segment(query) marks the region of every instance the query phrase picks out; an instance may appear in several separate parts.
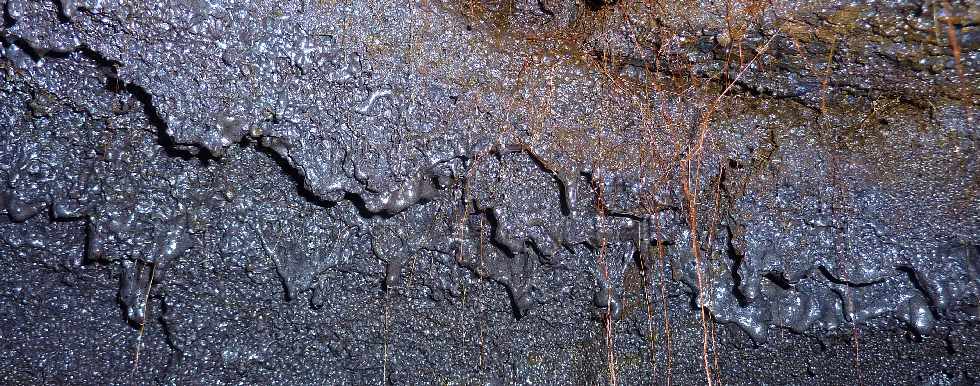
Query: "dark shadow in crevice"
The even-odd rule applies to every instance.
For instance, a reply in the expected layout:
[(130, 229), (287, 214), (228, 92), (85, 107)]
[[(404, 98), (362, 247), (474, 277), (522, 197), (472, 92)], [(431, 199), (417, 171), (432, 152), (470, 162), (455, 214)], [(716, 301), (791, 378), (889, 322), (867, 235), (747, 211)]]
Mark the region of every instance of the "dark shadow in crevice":
[(513, 250), (498, 239), (498, 231), (501, 225), (499, 219), (494, 214), (492, 209), (487, 209), (485, 210), (479, 211), (485, 218), (489, 230), (490, 236), (487, 241), (493, 246), (510, 258), (517, 256), (518, 252)]
[(739, 273), (739, 269), (742, 265), (744, 261), (744, 255), (733, 245), (734, 233), (729, 226), (724, 226), (725, 229), (728, 235), (727, 240), (728, 240), (726, 254), (732, 262), (732, 267), (730, 271), (732, 279), (733, 290), (733, 294), (740, 305), (744, 307), (749, 303), (748, 299), (741, 290), (742, 278)]
[[(298, 195), (306, 201), (312, 204), (327, 209), (335, 208), (339, 203), (325, 199), (314, 192), (305, 184), (306, 178), (298, 168), (291, 164), (289, 160), (284, 156), (270, 147), (262, 145), (253, 141), (245, 140), (241, 143), (246, 148), (250, 147), (256, 151), (265, 155), (271, 159), (279, 166), (281, 171), (289, 177), (296, 185), (296, 191)], [(349, 201), (356, 209), (360, 217), (365, 218), (376, 218), (389, 219), (399, 213), (376, 213), (369, 210), (365, 201), (360, 195), (350, 192), (346, 192), (343, 196), (342, 200)]]
[(120, 80), (106, 83), (117, 84), (121, 82), (125, 85), (125, 90), (140, 102), (144, 109), (144, 113), (151, 125), (155, 128), (156, 133), (156, 141), (159, 146), (164, 149), (166, 155), (173, 158), (179, 158), (185, 161), (189, 161), (195, 159), (199, 160), (203, 165), (209, 165), (218, 159), (209, 152), (201, 147), (195, 147), (197, 151), (192, 151), (184, 148), (188, 146), (177, 143), (167, 132), (167, 128), (166, 124), (159, 114), (152, 102), (152, 96), (144, 89), (131, 83), (126, 83)]
[(28, 55), (35, 63), (46, 57), (58, 59), (62, 59), (66, 58), (70, 55), (71, 51), (57, 51), (41, 49), (33, 46), (26, 39), (8, 34), (6, 31), (0, 31), (0, 38), (7, 46), (12, 45), (16, 46)]
[(71, 20), (68, 16), (70, 13), (66, 6), (72, 6), (75, 2), (68, 2), (71, 4), (65, 4), (65, 2), (60, 0), (51, 0), (56, 9), (55, 13), (57, 18), (60, 23), (65, 24), (70, 23)]
[[(4, 8), (2, 11), (3, 17), (2, 25), (4, 29), (7, 29), (14, 26), (16, 24), (16, 20), (10, 15), (8, 10), (6, 9), (10, 6)], [(1, 36), (0, 36), (1, 39), (3, 37)]]
[[(150, 124), (156, 131), (156, 143), (164, 149), (166, 155), (173, 158), (179, 158), (185, 161), (197, 159), (204, 165), (209, 165), (216, 160), (215, 156), (201, 146), (190, 146), (178, 143), (167, 133), (167, 124), (158, 111), (153, 101), (153, 96), (143, 87), (126, 81), (118, 77), (118, 68), (122, 67), (123, 63), (109, 58), (85, 45), (81, 45), (74, 50), (86, 58), (95, 62), (106, 77), (106, 90), (115, 93), (126, 92), (133, 96), (143, 107), (143, 112)], [(187, 149), (191, 147), (195, 147), (195, 152)]]
[(582, 3), (590, 9), (594, 11), (598, 11), (604, 7), (615, 4), (619, 0), (582, 0)]
[(543, 0), (537, 0), (537, 5), (540, 11), (547, 15), (550, 19), (555, 17), (555, 12), (548, 8), (544, 2)]
[[(120, 62), (109, 58), (83, 44), (69, 51), (49, 51), (38, 49), (22, 38), (12, 36), (0, 30), (0, 39), (7, 45), (15, 45), (26, 53), (35, 61), (39, 61), (44, 58), (66, 59), (73, 53), (77, 53), (83, 57), (94, 62), (98, 68), (106, 77), (105, 85), (107, 90), (114, 93), (127, 92), (142, 104), (144, 113), (151, 125), (155, 128), (157, 139), (157, 144), (163, 148), (168, 156), (185, 160), (197, 159), (206, 165), (210, 163), (216, 159), (210, 152), (199, 146), (195, 146), (198, 150), (193, 152), (182, 147), (193, 147), (177, 143), (167, 132), (167, 127), (152, 101), (152, 95), (140, 86), (119, 79), (117, 69), (124, 65)], [(9, 18), (8, 14), (5, 18)]]
[(267, 156), (279, 166), (283, 173), (287, 175), (296, 185), (297, 194), (305, 200), (317, 206), (329, 209), (334, 207), (338, 204), (324, 199), (307, 188), (303, 182), (305, 178), (300, 171), (296, 168), (282, 155), (270, 148), (253, 142), (245, 142), (245, 147), (249, 147)]
[(865, 283), (856, 283), (848, 280), (842, 279), (835, 277), (824, 265), (817, 266), (819, 270), (823, 275), (823, 276), (833, 283), (841, 285), (845, 285), (852, 288), (860, 288), (882, 283), (886, 279), (881, 279)]
[(763, 276), (777, 286), (786, 291), (792, 290), (793, 286), (785, 276), (783, 272), (774, 271), (770, 271)]
[(914, 268), (910, 266), (901, 266), (897, 266), (895, 269), (906, 274), (909, 281), (917, 291), (919, 291), (928, 302), (930, 311), (936, 319), (940, 319), (941, 316), (930, 294), (922, 284)]

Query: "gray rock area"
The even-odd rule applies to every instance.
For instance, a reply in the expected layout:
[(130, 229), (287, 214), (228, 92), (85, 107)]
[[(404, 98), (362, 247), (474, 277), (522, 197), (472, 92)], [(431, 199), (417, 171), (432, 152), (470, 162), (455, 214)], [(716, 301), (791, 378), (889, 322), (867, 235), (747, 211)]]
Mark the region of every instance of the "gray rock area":
[(7, 384), (869, 384), (974, 385), (980, 378), (980, 8), (970, 1), (863, 1), (455, 0), (159, 1), (89, 0), (0, 0), (0, 383)]

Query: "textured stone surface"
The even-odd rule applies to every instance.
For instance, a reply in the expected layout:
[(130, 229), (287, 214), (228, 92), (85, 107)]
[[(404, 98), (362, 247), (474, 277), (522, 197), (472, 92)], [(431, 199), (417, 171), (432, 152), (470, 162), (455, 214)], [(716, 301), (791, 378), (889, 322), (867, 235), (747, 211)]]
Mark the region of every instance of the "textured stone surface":
[(872, 383), (971, 384), (979, 374), (980, 222), (977, 118), (980, 8), (961, 2), (792, 3), (707, 2), (681, 7), (644, 1), (276, 2), (0, 1), (4, 14), (0, 79), (0, 378), (10, 383), (605, 383)]

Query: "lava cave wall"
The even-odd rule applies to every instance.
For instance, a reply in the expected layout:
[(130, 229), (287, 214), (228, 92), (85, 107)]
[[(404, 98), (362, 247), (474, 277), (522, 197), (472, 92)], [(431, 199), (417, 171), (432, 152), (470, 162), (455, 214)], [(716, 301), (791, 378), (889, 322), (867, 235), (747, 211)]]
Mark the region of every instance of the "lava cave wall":
[(980, 102), (980, 7), (959, 1), (803, 2), (715, 1), (675, 4), (654, 1), (476, 0), (402, 2), (331, 0), (285, 2), (181, 1), (163, 2), (1, 0), (0, 93), (0, 380), (8, 384), (430, 383), (803, 384), (972, 384), (980, 378), (980, 215), (977, 107)]

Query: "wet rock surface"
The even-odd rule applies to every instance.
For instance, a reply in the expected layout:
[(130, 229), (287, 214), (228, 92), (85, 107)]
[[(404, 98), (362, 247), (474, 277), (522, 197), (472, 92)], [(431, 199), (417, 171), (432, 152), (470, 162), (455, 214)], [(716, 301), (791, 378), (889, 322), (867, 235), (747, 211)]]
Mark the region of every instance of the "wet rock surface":
[(980, 378), (980, 181), (977, 119), (980, 8), (968, 2), (779, 3), (703, 2), (689, 8), (639, 1), (296, 2), (162, 2), (2, 0), (0, 75), (0, 376), (6, 383), (448, 383), (797, 384), (830, 383), (972, 384)]

